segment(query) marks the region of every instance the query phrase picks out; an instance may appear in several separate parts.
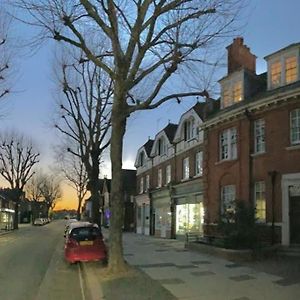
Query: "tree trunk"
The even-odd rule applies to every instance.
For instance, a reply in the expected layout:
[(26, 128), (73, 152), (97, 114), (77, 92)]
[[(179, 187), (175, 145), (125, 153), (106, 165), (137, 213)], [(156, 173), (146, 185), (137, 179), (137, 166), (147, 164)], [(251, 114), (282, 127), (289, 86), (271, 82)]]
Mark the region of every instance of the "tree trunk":
[(115, 274), (126, 272), (128, 269), (123, 257), (122, 230), (124, 215), (124, 205), (122, 195), (123, 180), (122, 179), (122, 167), (123, 139), (126, 127), (126, 117), (124, 113), (120, 99), (115, 98), (112, 113), (112, 123), (111, 146), (110, 154), (112, 167), (111, 201), (111, 221), (109, 231), (109, 257), (108, 272)]
[(19, 219), (18, 221), (19, 211), (19, 200), (15, 200), (15, 213), (13, 223), (13, 229), (18, 229), (18, 225), (19, 221), (18, 223)]

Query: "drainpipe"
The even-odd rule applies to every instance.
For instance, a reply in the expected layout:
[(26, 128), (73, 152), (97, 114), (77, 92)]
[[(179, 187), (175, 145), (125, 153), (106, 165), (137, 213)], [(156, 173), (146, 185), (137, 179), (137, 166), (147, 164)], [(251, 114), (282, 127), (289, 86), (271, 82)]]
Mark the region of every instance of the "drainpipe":
[(274, 171), (269, 171), (268, 174), (270, 176), (271, 180), (271, 184), (272, 188), (271, 189), (272, 193), (271, 194), (272, 212), (272, 217), (271, 234), (271, 244), (274, 245), (275, 243), (275, 197), (274, 199), (275, 193), (275, 184), (277, 173), (277, 171), (273, 170)]

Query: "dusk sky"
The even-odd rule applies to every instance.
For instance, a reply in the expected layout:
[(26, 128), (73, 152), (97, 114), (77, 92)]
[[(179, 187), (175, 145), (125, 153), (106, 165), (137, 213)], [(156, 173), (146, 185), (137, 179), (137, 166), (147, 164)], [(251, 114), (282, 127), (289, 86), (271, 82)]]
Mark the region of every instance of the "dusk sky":
[[(54, 55), (54, 42), (50, 41), (42, 46), (40, 50), (30, 56), (24, 54), (21, 49), (17, 49), (18, 58), (15, 60), (16, 80), (13, 85), (13, 92), (5, 99), (5, 116), (1, 120), (1, 132), (7, 128), (15, 128), (22, 133), (33, 138), (38, 145), (41, 153), (41, 163), (44, 169), (53, 164), (52, 148), (58, 138), (51, 122), (54, 111), (54, 92), (55, 86), (52, 79)], [(240, 32), (240, 36), (244, 37), (244, 42), (257, 57), (257, 73), (266, 72), (266, 66), (263, 57), (293, 43), (300, 42), (299, 30), (300, 26), (300, 0), (249, 0), (250, 6), (244, 20), (245, 25)], [(170, 122), (177, 123), (181, 114), (190, 108), (197, 100), (178, 103), (169, 103), (154, 111), (140, 112), (132, 116), (128, 123), (124, 146), (123, 167), (128, 168), (134, 168), (134, 162), (137, 149), (147, 141), (148, 137), (154, 138), (155, 134)], [(14, 35), (30, 36), (33, 29), (17, 23), (14, 27)], [(64, 201), (59, 206), (74, 206), (76, 196), (66, 191), (64, 195)], [(101, 171), (102, 175), (110, 175), (109, 165), (105, 164), (106, 169)], [(226, 69), (223, 69), (220, 78), (225, 75)], [(227, 53), (224, 44), (224, 55)]]

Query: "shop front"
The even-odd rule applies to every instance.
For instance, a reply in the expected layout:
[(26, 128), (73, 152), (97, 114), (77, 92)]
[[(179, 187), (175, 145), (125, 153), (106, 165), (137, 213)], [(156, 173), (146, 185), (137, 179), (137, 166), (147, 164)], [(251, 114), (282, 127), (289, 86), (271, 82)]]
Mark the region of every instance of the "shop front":
[(202, 185), (201, 181), (197, 180), (195, 181), (183, 183), (174, 187), (172, 197), (173, 201), (176, 205), (176, 213), (175, 228), (176, 238), (180, 239), (184, 238), (186, 233), (191, 232), (195, 232), (199, 233), (199, 235), (203, 234), (204, 214), (203, 198), (202, 189)]
[(8, 208), (0, 208), (0, 230), (13, 230), (14, 217), (15, 211), (15, 210)]
[(164, 188), (164, 189), (152, 192), (153, 210), (152, 218), (153, 218), (155, 226), (155, 236), (165, 238), (171, 238), (172, 220), (171, 204), (171, 200), (169, 190), (168, 188)]
[(150, 199), (148, 194), (142, 194), (135, 197), (136, 213), (136, 233), (139, 234), (146, 235), (150, 235)]

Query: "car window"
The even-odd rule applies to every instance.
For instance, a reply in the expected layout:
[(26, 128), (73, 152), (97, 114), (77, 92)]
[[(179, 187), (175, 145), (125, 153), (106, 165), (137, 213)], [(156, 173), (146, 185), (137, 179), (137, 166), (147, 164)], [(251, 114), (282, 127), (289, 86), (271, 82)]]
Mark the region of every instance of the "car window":
[(102, 239), (102, 234), (99, 229), (100, 228), (92, 227), (78, 227), (80, 228), (75, 228), (71, 231), (70, 236), (70, 237), (75, 239), (78, 240), (93, 240), (98, 237), (101, 237)]

